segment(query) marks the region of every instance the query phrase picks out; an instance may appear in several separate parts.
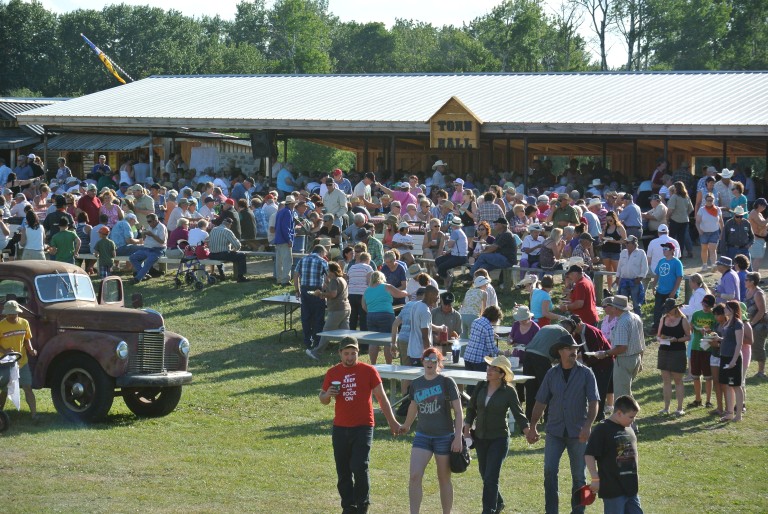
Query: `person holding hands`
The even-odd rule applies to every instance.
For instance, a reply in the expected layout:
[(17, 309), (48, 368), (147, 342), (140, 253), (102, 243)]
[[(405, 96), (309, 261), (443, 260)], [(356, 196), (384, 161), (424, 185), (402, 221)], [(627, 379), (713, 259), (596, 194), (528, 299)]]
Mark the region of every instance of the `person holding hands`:
[(341, 362), (326, 372), (319, 399), (322, 404), (327, 405), (335, 398), (335, 412), (332, 433), (332, 441), (338, 481), (337, 486), (341, 499), (341, 504), (344, 514), (367, 513), (370, 502), (370, 480), (369, 471), (370, 451), (373, 439), (374, 425), (374, 417), (372, 395), (376, 397), (381, 410), (388, 422), (391, 432), (395, 436), (402, 431), (402, 426), (396, 420), (378, 372), (375, 367), (358, 361), (359, 347), (357, 340), (353, 337), (345, 337), (340, 341), (339, 350)]
[(463, 412), (457, 385), (453, 380), (440, 374), (443, 367), (443, 356), (439, 349), (431, 347), (424, 350), (421, 359), (424, 369), (424, 375), (411, 382), (409, 389), (410, 402), (406, 418), (400, 430), (400, 435), (408, 432), (418, 417), (417, 429), (413, 442), (410, 461), (409, 498), (411, 514), (417, 514), (420, 510), (423, 494), (422, 479), (427, 465), (434, 455), (437, 472), (442, 510), (443, 514), (450, 514), (453, 504), (453, 488), (451, 480), (450, 453), (462, 451)]

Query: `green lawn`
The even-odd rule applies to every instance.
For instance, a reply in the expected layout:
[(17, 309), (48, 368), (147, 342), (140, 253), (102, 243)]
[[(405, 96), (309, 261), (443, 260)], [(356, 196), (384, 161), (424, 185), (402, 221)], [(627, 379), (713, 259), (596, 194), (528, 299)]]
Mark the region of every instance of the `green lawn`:
[[(336, 354), (325, 355), (320, 363), (308, 360), (298, 338), (277, 339), (282, 325), (282, 307), (261, 305), (259, 299), (278, 291), (267, 278), (244, 284), (228, 282), (197, 291), (172, 289), (169, 277), (133, 287), (127, 285), (127, 296), (138, 290), (144, 294), (145, 305), (163, 312), (167, 327), (188, 337), (192, 345), (191, 365), (196, 381), (186, 389), (178, 409), (166, 418), (138, 421), (118, 398), (106, 422), (88, 428), (64, 423), (53, 409), (48, 390), (36, 391), (42, 419), (33, 425), (24, 403), (20, 413), (11, 412), (11, 429), (0, 440), (0, 473), (6, 512), (232, 512), (339, 513), (330, 436), (333, 406), (322, 406), (316, 398), (325, 370), (336, 362)], [(768, 453), (768, 383), (748, 380), (748, 412), (743, 423), (721, 426), (700, 407), (681, 419), (655, 417), (661, 406), (661, 380), (655, 368), (656, 347), (652, 345), (634, 390), (643, 409), (640, 421), (640, 487), (645, 513), (768, 512), (766, 457)], [(372, 513), (403, 513), (408, 511), (407, 486), (411, 435), (396, 439), (389, 435), (383, 416), (378, 416), (372, 458)], [(502, 485), (509, 512), (543, 512), (543, 442), (531, 447), (517, 434), (511, 441), (509, 456), (503, 468)], [(455, 476), (455, 513), (479, 513), (482, 486), (474, 462), (466, 474)], [(440, 512), (434, 465), (427, 469), (422, 513)], [(562, 459), (561, 491), (570, 491), (567, 459)], [(517, 296), (503, 295), (500, 300), (508, 313)], [(561, 494), (561, 508), (567, 513), (569, 494)], [(693, 399), (691, 386), (687, 383), (687, 402)]]

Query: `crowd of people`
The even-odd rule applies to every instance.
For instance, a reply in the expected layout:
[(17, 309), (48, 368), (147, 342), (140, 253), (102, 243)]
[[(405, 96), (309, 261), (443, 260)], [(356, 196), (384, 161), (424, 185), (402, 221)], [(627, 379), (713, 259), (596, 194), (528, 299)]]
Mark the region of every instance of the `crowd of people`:
[[(242, 247), (274, 246), (274, 278), (279, 286), (292, 286), (301, 306), (304, 351), (317, 361), (330, 341), (317, 335), (324, 330), (343, 329), (390, 332), (392, 344), (383, 348), (385, 362), (424, 367), (424, 376), (403, 384), (404, 422), (397, 421), (376, 370), (379, 347), (368, 347), (370, 365), (358, 361), (360, 346), (353, 337), (341, 340), (341, 363), (327, 372), (319, 399), (325, 405), (335, 399), (333, 442), (343, 512), (367, 512), (369, 501), (368, 465), (373, 434), (372, 395), (376, 397), (394, 435), (416, 430), (410, 461), (409, 498), (412, 512), (420, 511), (424, 468), (434, 455), (443, 511), (450, 512), (453, 496), (448, 455), (460, 449), (463, 437), (473, 440), (483, 481), (482, 512), (500, 512), (505, 506), (498, 482), (510, 435), (508, 411), (531, 445), (539, 441), (539, 421), (545, 418), (547, 434), (543, 467), (546, 513), (558, 511), (558, 469), (562, 453), (568, 451), (572, 478), (573, 512), (584, 512), (580, 491), (598, 492), (609, 512), (638, 512), (635, 417), (640, 408), (632, 396), (632, 383), (642, 369), (648, 328), (658, 344), (664, 416), (670, 415), (674, 383), (676, 416), (685, 416), (685, 409), (706, 407), (723, 422), (740, 421), (746, 412), (746, 373), (752, 358), (758, 363), (757, 379), (765, 379), (766, 304), (759, 271), (768, 237), (767, 200), (756, 196), (750, 168), (729, 169), (706, 166), (702, 177), (695, 178), (685, 162), (672, 174), (663, 158), (649, 177), (634, 188), (620, 182), (597, 161), (587, 170), (577, 161), (557, 176), (547, 161), (534, 163), (528, 178), (493, 171), (476, 183), (472, 174), (451, 175), (446, 162), (437, 159), (428, 175), (395, 176), (382, 172), (300, 175), (285, 161), (274, 165), (275, 187), (262, 175), (186, 170), (179, 155), (169, 158), (156, 182), (143, 162), (126, 162), (113, 172), (103, 155), (84, 180), (74, 177), (62, 159), (55, 174), (33, 167), (38, 158), (31, 155), (10, 172), (0, 167), (4, 188), (0, 206), (4, 217), (24, 216), (17, 235), (0, 223), (7, 245), (18, 235), (21, 259), (51, 259), (73, 263), (81, 253), (95, 254), (101, 275), (112, 273), (115, 256), (130, 256), (135, 284), (151, 276), (153, 264), (163, 255), (184, 250), (179, 244), (207, 245), (211, 258), (233, 262), (237, 281), (247, 281)], [(499, 344), (494, 328), (504, 319), (491, 272), (519, 265), (526, 301), (514, 307), (508, 344)], [(486, 380), (466, 391), (471, 395), (464, 411), (456, 383), (441, 374), (445, 357), (459, 337), (469, 341), (462, 355), (467, 370), (486, 372)], [(700, 271), (687, 278), (682, 256), (692, 260), (694, 244), (701, 244)], [(597, 306), (594, 274), (606, 274), (604, 300)], [(644, 325), (641, 307), (652, 298), (652, 320)], [(684, 280), (689, 280), (692, 293), (687, 303), (679, 300)], [(693, 383), (694, 400), (685, 406), (685, 383)], [(515, 385), (513, 367), (533, 378)], [(562, 297), (555, 294), (555, 275), (564, 275)], [(456, 271), (469, 287), (460, 299)], [(624, 453), (620, 463), (610, 457), (618, 444)], [(703, 275), (711, 273), (718, 279), (711, 287)]]
[[(435, 456), (443, 512), (449, 512), (453, 496), (447, 455), (458, 450), (457, 439), (462, 436), (473, 439), (483, 484), (482, 511), (489, 513), (505, 509), (498, 478), (508, 448), (508, 412), (531, 444), (539, 440), (539, 422), (546, 416), (544, 463), (545, 512), (558, 512), (558, 469), (562, 453), (568, 451), (572, 478), (573, 512), (583, 512), (583, 495), (588, 490), (601, 495), (607, 512), (641, 512), (637, 483), (636, 414), (641, 410), (631, 388), (643, 365), (648, 330), (658, 345), (658, 368), (662, 381), (660, 416), (684, 416), (687, 409), (705, 407), (722, 422), (740, 421), (746, 411), (746, 376), (751, 358), (758, 362), (757, 379), (765, 379), (766, 304), (759, 271), (768, 229), (765, 198), (746, 199), (744, 185), (733, 180), (734, 171), (723, 169), (717, 181), (713, 168), (707, 166), (694, 202), (679, 174), (674, 181), (663, 172), (666, 164), (660, 161), (649, 182), (646, 212), (634, 200), (647, 191), (602, 190), (599, 178), (592, 181), (588, 192), (545, 190), (531, 198), (513, 182), (497, 196), (489, 190), (477, 200), (466, 180), (459, 179), (445, 190), (433, 176), (431, 194), (418, 178), (382, 187), (371, 173), (353, 188), (362, 193), (364, 210), (350, 211), (353, 229), (342, 231), (339, 264), (313, 295), (347, 295), (347, 303), (337, 308), (323, 329), (344, 328), (392, 332), (392, 343), (385, 362), (424, 367), (424, 376), (402, 385), (407, 398), (402, 425), (387, 402), (382, 408), (394, 434), (404, 434), (415, 426), (409, 486), (411, 513), (420, 511), (425, 463)], [(517, 264), (520, 256), (526, 302), (514, 307), (509, 345), (500, 344), (493, 328), (504, 319), (489, 271)], [(466, 390), (471, 394), (464, 415), (457, 401), (457, 384), (440, 374), (451, 340), (462, 336), (469, 341), (463, 353), (465, 369), (486, 372), (486, 381)], [(369, 503), (367, 465), (353, 469), (338, 467), (342, 456), (335, 452), (344, 512), (365, 512)], [(321, 402), (360, 386), (332, 386), (333, 375), (342, 371), (347, 379), (356, 374), (358, 344), (353, 339), (342, 341), (342, 363), (326, 375)], [(424, 224), (424, 259), (406, 260), (401, 252), (414, 249), (410, 239), (396, 237), (420, 221)], [(455, 291), (438, 292), (439, 285), (451, 289), (450, 268), (468, 266), (470, 285), (458, 307)], [(382, 265), (373, 262), (367, 246), (378, 215), (385, 215)], [(702, 268), (688, 278), (681, 258), (693, 259), (693, 245), (702, 244)], [(597, 304), (593, 274), (607, 270), (609, 279), (601, 305)], [(326, 346), (305, 331), (306, 352), (315, 360)], [(513, 385), (512, 361), (530, 378), (522, 387)], [(653, 313), (647, 326), (640, 315), (650, 292)], [(564, 275), (562, 298), (553, 295), (557, 270)], [(342, 412), (353, 404), (337, 401), (334, 435)], [(691, 295), (687, 303), (680, 299), (685, 279), (690, 281)], [(685, 405), (685, 383), (693, 383), (693, 401)], [(366, 196), (368, 189), (385, 191), (380, 200)], [(710, 286), (702, 276), (714, 272), (717, 283)], [(353, 307), (352, 285), (363, 306)], [(444, 163), (438, 161), (434, 175), (444, 172)], [(369, 351), (371, 365), (376, 363), (378, 352)], [(354, 354), (354, 364), (346, 363), (344, 354)], [(433, 264), (432, 274), (418, 263)], [(671, 409), (674, 383), (676, 408)], [(354, 240), (360, 230), (366, 241)], [(472, 243), (484, 246), (475, 254)], [(341, 482), (355, 485), (343, 491)], [(312, 252), (325, 251), (319, 243)]]

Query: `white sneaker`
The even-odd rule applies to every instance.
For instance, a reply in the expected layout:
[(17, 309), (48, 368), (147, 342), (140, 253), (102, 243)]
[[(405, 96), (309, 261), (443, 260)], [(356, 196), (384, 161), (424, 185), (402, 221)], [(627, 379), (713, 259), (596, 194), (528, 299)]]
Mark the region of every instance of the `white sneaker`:
[(306, 355), (313, 359), (317, 361), (319, 361), (319, 357), (310, 349), (306, 349), (305, 351)]

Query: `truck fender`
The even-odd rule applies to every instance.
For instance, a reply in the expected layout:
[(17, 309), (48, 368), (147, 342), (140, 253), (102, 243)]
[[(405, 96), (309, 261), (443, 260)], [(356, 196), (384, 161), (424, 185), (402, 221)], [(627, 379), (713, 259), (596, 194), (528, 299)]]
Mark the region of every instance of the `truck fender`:
[(127, 371), (128, 359), (122, 360), (118, 358), (115, 351), (117, 346), (122, 339), (112, 335), (101, 332), (85, 331), (67, 331), (56, 335), (47, 342), (38, 356), (34, 370), (33, 387), (49, 387), (51, 365), (64, 354), (81, 353), (88, 355), (98, 362), (107, 375), (114, 377), (122, 375)]

